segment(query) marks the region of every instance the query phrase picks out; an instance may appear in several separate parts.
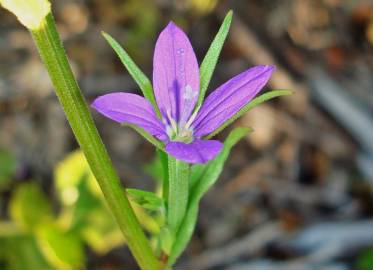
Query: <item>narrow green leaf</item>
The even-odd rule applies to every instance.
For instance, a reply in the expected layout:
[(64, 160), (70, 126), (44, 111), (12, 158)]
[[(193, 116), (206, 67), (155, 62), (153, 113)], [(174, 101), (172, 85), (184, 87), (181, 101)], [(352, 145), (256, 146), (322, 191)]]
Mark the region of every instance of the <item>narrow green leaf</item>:
[(231, 23), (233, 14), (232, 10), (227, 13), (227, 14), (218, 32), (210, 46), (209, 50), (208, 50), (204, 59), (200, 67), (200, 92), (196, 108), (199, 108), (203, 101), (207, 89), (220, 54), (222, 48), (230, 28)]
[(223, 149), (219, 155), (213, 160), (208, 163), (204, 168), (203, 173), (199, 171), (198, 174), (201, 174), (201, 178), (196, 181), (190, 195), (187, 212), (180, 227), (169, 257), (168, 265), (173, 265), (178, 257), (186, 247), (193, 233), (197, 219), (199, 203), (202, 197), (217, 180), (223, 169), (223, 167), (233, 146), (243, 137), (252, 130), (249, 128), (240, 127), (233, 130), (225, 140)]
[(124, 49), (120, 45), (117, 41), (108, 34), (104, 32), (101, 33), (107, 41), (111, 46), (117, 54), (121, 61), (128, 71), (132, 77), (136, 82), (142, 91), (145, 98), (150, 101), (159, 116), (159, 111), (155, 99), (152, 86), (150, 81), (144, 73), (140, 69), (135, 63)]
[(205, 137), (205, 139), (209, 139), (215, 136), (229, 125), (231, 124), (240, 117), (253, 108), (258, 105), (268, 100), (272, 99), (276, 97), (287, 95), (291, 95), (293, 91), (289, 90), (272, 90), (274, 91), (267, 92), (255, 98), (245, 106), (237, 113), (225, 122), (216, 130), (210, 134)]
[(159, 210), (164, 207), (163, 200), (155, 194), (152, 192), (136, 189), (129, 189), (131, 188), (127, 189), (126, 190), (133, 202), (137, 203), (139, 205), (148, 210), (155, 211)]
[(123, 124), (123, 126), (127, 126), (133, 129), (137, 132), (149, 142), (155, 146), (157, 148), (163, 151), (164, 151), (164, 146), (162, 142), (157, 140), (157, 139), (150, 134), (148, 132), (141, 128), (135, 125), (129, 124)]
[(213, 160), (208, 163), (203, 174), (193, 189), (191, 196), (193, 197), (196, 196), (199, 200), (204, 195), (211, 186), (215, 183), (223, 169), (224, 164), (227, 159), (230, 152), (232, 148), (239, 140), (253, 130), (247, 127), (238, 127), (233, 130), (228, 136), (224, 142), (224, 146), (220, 154)]
[(175, 241), (172, 247), (167, 264), (171, 266), (175, 263), (178, 258), (185, 249), (190, 240), (195, 228), (197, 220), (199, 208), (199, 201), (194, 197), (190, 204), (190, 205), (179, 230)]
[(198, 181), (202, 176), (203, 175), (205, 170), (207, 166), (207, 164), (196, 164), (191, 167), (190, 185), (190, 190), (192, 190), (192, 189)]

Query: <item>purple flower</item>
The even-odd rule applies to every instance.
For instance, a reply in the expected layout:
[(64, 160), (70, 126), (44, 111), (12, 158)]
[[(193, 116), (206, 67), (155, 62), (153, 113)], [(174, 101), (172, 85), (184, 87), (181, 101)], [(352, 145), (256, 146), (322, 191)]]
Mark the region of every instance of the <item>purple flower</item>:
[(274, 70), (274, 66), (266, 65), (255, 66), (234, 77), (222, 85), (210, 94), (199, 108), (195, 108), (198, 99), (200, 86), (200, 77), (198, 64), (195, 54), (188, 38), (183, 31), (171, 21), (166, 28), (160, 34), (155, 47), (153, 63), (153, 87), (156, 101), (161, 117), (157, 117), (155, 110), (149, 101), (142, 97), (134, 94), (121, 92), (108, 94), (97, 98), (92, 105), (97, 111), (109, 118), (120, 123), (126, 123), (138, 126), (165, 143), (165, 151), (176, 158), (189, 163), (205, 163), (215, 157), (222, 148), (222, 143), (216, 140), (203, 140), (204, 136), (209, 135), (235, 114), (253, 98), (266, 84)]

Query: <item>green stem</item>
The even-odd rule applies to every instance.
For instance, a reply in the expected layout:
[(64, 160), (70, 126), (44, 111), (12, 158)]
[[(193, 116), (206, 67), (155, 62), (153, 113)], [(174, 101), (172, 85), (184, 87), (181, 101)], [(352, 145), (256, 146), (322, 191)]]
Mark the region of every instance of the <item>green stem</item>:
[(168, 224), (173, 233), (176, 234), (185, 215), (187, 207), (188, 202), (189, 190), (189, 181), (190, 169), (188, 164), (169, 156), (168, 161), (169, 178), (168, 185), (168, 212), (167, 216)]
[(91, 116), (87, 105), (72, 72), (62, 44), (59, 37), (52, 14), (50, 12), (44, 20), (40, 28), (31, 31), (33, 37), (42, 59), (48, 71), (54, 86), (57, 95), (67, 117), (69, 123), (80, 146), (83, 151), (92, 171), (96, 178), (101, 188), (108, 205), (113, 213), (132, 253), (143, 270), (159, 270), (159, 263), (154, 255), (147, 239), (145, 235), (127, 198), (124, 194), (122, 185), (98, 133)]

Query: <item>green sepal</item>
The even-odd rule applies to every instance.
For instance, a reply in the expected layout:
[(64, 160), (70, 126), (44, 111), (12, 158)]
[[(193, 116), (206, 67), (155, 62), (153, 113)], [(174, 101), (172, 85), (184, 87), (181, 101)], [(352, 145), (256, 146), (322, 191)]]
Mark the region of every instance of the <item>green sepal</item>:
[(115, 39), (108, 34), (104, 32), (101, 33), (107, 41), (117, 54), (121, 61), (140, 88), (145, 98), (150, 101), (155, 109), (158, 116), (160, 116), (159, 110), (156, 103), (152, 86), (151, 82), (135, 63), (125, 50), (120, 45)]
[(206, 136), (205, 135), (205, 139), (209, 139), (213, 137), (219, 133), (229, 125), (231, 124), (240, 117), (253, 108), (262, 103), (273, 98), (286, 95), (291, 95), (293, 92), (290, 90), (274, 90), (265, 93), (255, 98), (246, 105), (234, 115), (220, 126), (220, 127), (210, 134)]
[(194, 184), (191, 191), (187, 211), (179, 230), (170, 254), (168, 262), (168, 265), (173, 265), (178, 257), (186, 247), (193, 233), (196, 223), (198, 212), (199, 203), (202, 197), (217, 180), (223, 169), (225, 163), (233, 146), (242, 138), (253, 130), (249, 128), (240, 127), (233, 130), (225, 140), (223, 149), (217, 157), (198, 169), (199, 170), (198, 174), (200, 178), (197, 180), (193, 180)]
[(213, 73), (226, 38), (231, 24), (233, 13), (231, 9), (227, 14), (218, 32), (210, 46), (207, 52), (205, 57), (202, 62), (200, 68), (200, 91), (198, 101), (196, 106), (197, 110), (201, 105), (204, 99), (205, 95), (207, 89)]
[(137, 126), (132, 124), (129, 124), (125, 123), (127, 124), (122, 124), (122, 126), (127, 126), (133, 129), (143, 137), (149, 142), (154, 145), (157, 149), (164, 151), (164, 146), (163, 142), (162, 142), (158, 140), (149, 133), (143, 129)]
[(163, 210), (164, 208), (164, 204), (162, 199), (155, 194), (155, 193), (137, 189), (133, 189), (128, 188), (126, 191), (132, 201), (139, 205), (145, 209), (152, 211), (156, 211)]

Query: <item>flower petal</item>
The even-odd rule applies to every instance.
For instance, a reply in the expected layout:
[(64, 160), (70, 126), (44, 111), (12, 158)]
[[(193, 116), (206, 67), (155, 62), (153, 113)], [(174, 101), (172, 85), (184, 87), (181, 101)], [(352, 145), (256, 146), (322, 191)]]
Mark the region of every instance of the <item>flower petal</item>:
[(175, 121), (179, 122), (185, 122), (189, 117), (195, 105), (198, 98), (199, 88), (199, 69), (197, 60), (195, 54), (188, 38), (183, 31), (171, 21), (166, 28), (159, 35), (155, 48), (153, 63), (153, 86), (156, 99), (159, 108), (164, 118), (167, 118), (167, 110)]
[(266, 84), (275, 68), (274, 66), (268, 65), (260, 65), (249, 69), (226, 82), (209, 95), (199, 111), (197, 116), (192, 125), (194, 132), (194, 136), (201, 137), (211, 133), (236, 113), (252, 99)]
[(198, 139), (188, 144), (181, 142), (169, 142), (166, 146), (165, 150), (169, 154), (180, 160), (184, 161), (188, 163), (205, 163), (214, 158), (222, 150), (223, 144), (216, 140), (198, 140)]
[(149, 101), (138, 95), (118, 92), (101, 96), (95, 99), (91, 106), (105, 116), (117, 122), (137, 125), (159, 139), (164, 140), (168, 139), (165, 131), (165, 127), (157, 117)]

